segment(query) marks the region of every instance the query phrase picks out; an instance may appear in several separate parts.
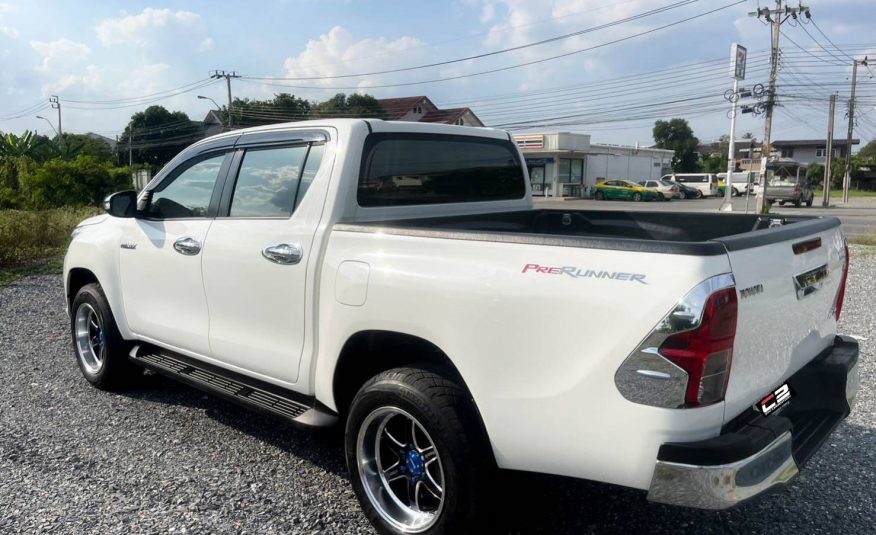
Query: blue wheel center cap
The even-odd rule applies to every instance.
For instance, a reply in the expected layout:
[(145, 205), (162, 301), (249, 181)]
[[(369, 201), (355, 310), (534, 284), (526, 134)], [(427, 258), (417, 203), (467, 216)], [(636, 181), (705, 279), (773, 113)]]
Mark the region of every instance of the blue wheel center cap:
[(424, 474), (425, 468), (423, 457), (420, 453), (414, 450), (410, 450), (406, 456), (406, 467), (408, 472), (415, 477), (420, 477)]

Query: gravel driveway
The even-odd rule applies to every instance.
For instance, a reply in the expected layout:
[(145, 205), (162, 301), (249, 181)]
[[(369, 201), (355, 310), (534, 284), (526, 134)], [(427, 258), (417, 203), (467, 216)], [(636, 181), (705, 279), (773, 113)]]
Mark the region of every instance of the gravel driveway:
[[(254, 413), (158, 377), (149, 377), (141, 389), (117, 394), (94, 390), (81, 377), (72, 357), (59, 277), (31, 277), (0, 291), (0, 357), (3, 385), (0, 389), (0, 533), (372, 533), (348, 485), (338, 433), (303, 430)], [(789, 488), (728, 513), (705, 512), (648, 504), (640, 492), (591, 483), (544, 476), (504, 474), (494, 516), (495, 533), (871, 533), (876, 523), (876, 399), (874, 395), (876, 332), (876, 249), (853, 251), (852, 272), (840, 331), (869, 339), (861, 341), (862, 385), (857, 408)]]

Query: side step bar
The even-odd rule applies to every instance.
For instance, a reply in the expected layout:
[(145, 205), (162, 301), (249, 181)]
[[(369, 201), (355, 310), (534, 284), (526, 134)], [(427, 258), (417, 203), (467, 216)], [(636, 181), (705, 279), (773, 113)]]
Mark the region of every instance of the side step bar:
[(131, 360), (145, 368), (239, 404), (280, 417), (289, 421), (310, 426), (329, 426), (337, 422), (337, 415), (317, 402), (314, 398), (301, 395), (278, 386), (252, 378), (179, 354), (153, 346), (144, 345), (134, 347), (130, 353)]

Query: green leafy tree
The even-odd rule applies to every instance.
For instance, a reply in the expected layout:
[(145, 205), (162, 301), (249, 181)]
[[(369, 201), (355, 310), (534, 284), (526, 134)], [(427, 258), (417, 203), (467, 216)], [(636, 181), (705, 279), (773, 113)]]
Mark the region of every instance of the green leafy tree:
[(184, 148), (202, 137), (202, 130), (197, 123), (192, 122), (184, 112), (178, 111), (171, 112), (162, 106), (155, 105), (133, 115), (120, 138), (118, 149), (124, 156), (121, 161), (128, 161), (128, 149), (130, 145), (134, 163), (147, 164), (156, 168), (164, 165)]
[(71, 159), (80, 155), (87, 156), (91, 156), (101, 161), (114, 161), (116, 157), (109, 143), (98, 137), (85, 134), (74, 134), (67, 133), (63, 134), (61, 143), (53, 142), (64, 154), (63, 159)]
[(674, 172), (693, 172), (699, 170), (697, 150), (699, 141), (686, 120), (679, 118), (674, 118), (669, 121), (659, 120), (655, 122), (652, 133), (657, 148), (674, 150), (672, 165)]
[(34, 157), (37, 156), (39, 150), (45, 139), (26, 129), (19, 137), (10, 133), (3, 135), (0, 139), (0, 158)]
[(702, 162), (702, 171), (709, 173), (718, 173), (727, 171), (727, 157), (713, 154), (706, 158)]
[[(308, 100), (299, 98), (287, 93), (279, 93), (269, 100), (257, 100), (234, 98), (232, 116), (234, 127), (245, 127), (291, 121), (298, 121), (307, 119), (311, 110), (311, 104)], [(221, 116), (225, 122), (227, 115), (227, 108), (223, 107)]]
[(867, 144), (859, 151), (857, 155), (861, 160), (870, 161), (876, 161), (876, 140), (872, 140)]
[(379, 118), (383, 115), (383, 111), (377, 99), (371, 95), (363, 94), (355, 94), (347, 95), (339, 93), (328, 100), (313, 106), (311, 113), (311, 118), (329, 118), (334, 117), (347, 118), (351, 117), (374, 118)]
[(22, 207), (32, 209), (41, 209), (66, 206), (98, 205), (109, 193), (132, 188), (130, 172), (127, 168), (117, 168), (110, 163), (91, 156), (81, 155), (72, 160), (55, 159), (41, 164), (28, 165), (19, 170), (20, 192), (20, 203)]

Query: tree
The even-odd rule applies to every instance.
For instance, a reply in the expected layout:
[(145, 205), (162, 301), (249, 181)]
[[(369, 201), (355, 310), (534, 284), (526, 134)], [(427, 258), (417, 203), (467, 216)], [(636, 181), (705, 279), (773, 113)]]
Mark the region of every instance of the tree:
[(197, 123), (192, 122), (184, 112), (178, 111), (171, 112), (162, 106), (154, 105), (133, 115), (119, 141), (118, 150), (124, 154), (122, 161), (127, 161), (127, 155), (129, 144), (132, 150), (133, 162), (147, 164), (154, 167), (159, 167), (165, 164), (184, 148), (202, 137), (202, 130)]
[[(96, 135), (64, 133), (62, 137), (62, 143), (65, 153), (69, 156), (64, 159), (74, 158), (79, 155), (87, 156), (91, 156), (101, 161), (111, 161), (115, 159), (112, 149), (108, 143)], [(59, 143), (53, 143), (55, 146)]]
[(6, 158), (29, 157), (33, 158), (38, 155), (38, 151), (46, 138), (42, 138), (33, 132), (25, 130), (20, 137), (13, 134), (6, 134), (0, 138), (0, 158), (4, 159)]
[[(287, 93), (278, 93), (270, 100), (255, 100), (235, 98), (233, 102), (233, 123), (235, 127), (245, 127), (289, 121), (298, 121), (307, 119), (311, 110), (311, 104), (308, 100), (299, 98)], [(228, 115), (224, 106), (222, 113), (223, 120)]]
[(672, 162), (674, 172), (687, 172), (699, 170), (697, 151), (699, 140), (694, 134), (687, 121), (680, 118), (674, 118), (669, 121), (656, 120), (652, 134), (657, 148), (668, 149), (675, 152)]
[(374, 118), (380, 118), (383, 114), (383, 110), (376, 98), (370, 95), (364, 94), (352, 94), (348, 96), (342, 93), (339, 93), (327, 101), (315, 105), (311, 112), (311, 118), (327, 118), (334, 117), (347, 118), (351, 117)]
[(702, 171), (709, 173), (718, 173), (727, 171), (727, 158), (722, 155), (715, 155), (713, 154), (702, 161)]
[(38, 209), (67, 206), (98, 205), (108, 193), (132, 188), (130, 172), (125, 168), (116, 168), (109, 162), (101, 161), (94, 157), (82, 155), (70, 161), (58, 159), (51, 160), (41, 165), (29, 165), (20, 170), (20, 196), (21, 206), (25, 208)]
[(871, 141), (860, 150), (857, 155), (861, 160), (872, 160), (876, 161), (876, 140)]

